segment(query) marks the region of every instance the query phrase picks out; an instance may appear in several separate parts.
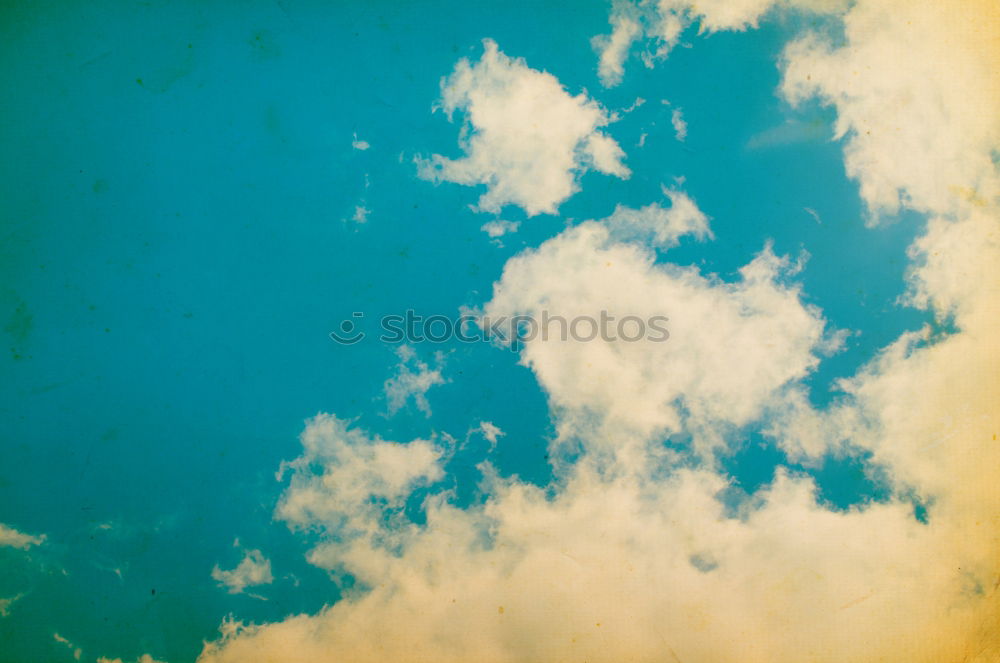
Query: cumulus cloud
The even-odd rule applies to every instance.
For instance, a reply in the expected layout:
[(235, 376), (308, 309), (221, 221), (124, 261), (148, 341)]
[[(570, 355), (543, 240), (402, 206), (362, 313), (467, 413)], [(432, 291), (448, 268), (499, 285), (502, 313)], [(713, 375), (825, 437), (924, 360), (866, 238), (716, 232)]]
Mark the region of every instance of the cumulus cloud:
[[(943, 532), (915, 521), (907, 504), (876, 504), (862, 511), (834, 512), (817, 505), (812, 481), (781, 472), (746, 519), (727, 518), (715, 494), (727, 485), (724, 479), (711, 471), (687, 469), (658, 480), (640, 473), (610, 478), (580, 463), (552, 498), (542, 489), (514, 481), (495, 480), (487, 505), (461, 510), (441, 498), (427, 500), (424, 527), (404, 519), (399, 492), (389, 491), (388, 507), (364, 519), (361, 537), (335, 537), (312, 552), (313, 562), (327, 567), (336, 562), (367, 588), (313, 616), (298, 616), (267, 626), (237, 625), (203, 651), (202, 661), (243, 661), (266, 655), (289, 661), (321, 660), (333, 650), (355, 661), (543, 661), (582, 659), (600, 662), (625, 660), (658, 661), (669, 655), (685, 661), (798, 661), (805, 650), (820, 661), (947, 660), (948, 640), (935, 639), (955, 624), (975, 626), (969, 607), (983, 601), (961, 583), (960, 573), (942, 573), (940, 543)], [(360, 482), (349, 481), (343, 495), (331, 479), (329, 499), (345, 507), (350, 520), (379, 502), (382, 466)], [(421, 456), (422, 478), (441, 472), (432, 452)], [(338, 519), (319, 518), (308, 523), (328, 528)], [(340, 471), (340, 463), (331, 463), (323, 471)]]
[(896, 212), (901, 205), (922, 211), (948, 213), (960, 202), (994, 202), (999, 193), (994, 156), (1000, 138), (1000, 78), (995, 73), (1000, 51), (996, 36), (996, 9), (990, 2), (974, 1), (963, 11), (946, 3), (894, 2), (859, 2), (844, 19), (845, 42), (837, 46), (817, 34), (809, 34), (789, 45), (785, 52), (783, 93), (792, 102), (816, 98), (837, 108), (836, 137), (845, 139), (845, 163), (848, 173), (859, 180), (862, 197), (874, 212)]
[(384, 382), (384, 391), (387, 398), (390, 414), (396, 414), (411, 398), (419, 410), (428, 416), (432, 413), (425, 393), (432, 387), (446, 382), (442, 375), (440, 366), (442, 359), (440, 355), (436, 356), (438, 365), (435, 369), (419, 359), (412, 347), (404, 345), (396, 351), (400, 361), (397, 367), (397, 373)]
[[(994, 5), (973, 1), (965, 11), (934, 4), (858, 2), (845, 19), (845, 40), (836, 46), (810, 34), (786, 48), (783, 90), (793, 102), (815, 96), (834, 107), (848, 172), (858, 180), (861, 194), (875, 218), (905, 207), (929, 214), (926, 232), (911, 245), (907, 302), (950, 322), (956, 333), (941, 335), (928, 328), (903, 335), (857, 375), (841, 384), (848, 396), (835, 409), (819, 412), (800, 402), (776, 421), (776, 439), (807, 456), (848, 440), (871, 451), (875, 460), (889, 469), (894, 480), (932, 504), (930, 520), (939, 530), (941, 566), (947, 554), (964, 561), (956, 566), (971, 592), (984, 598), (977, 616), (982, 624), (997, 624), (997, 516), (1000, 506), (995, 470), (1000, 464), (997, 403), (1000, 396), (1000, 351), (993, 337), (1000, 322), (996, 301), (1000, 295), (1000, 176), (992, 159), (1000, 145), (1000, 84), (993, 65), (1000, 54), (1000, 15)], [(967, 639), (969, 651), (985, 656), (998, 650), (996, 627), (978, 630), (972, 626), (955, 636)], [(804, 449), (799, 440), (812, 438), (813, 447)]]
[(39, 545), (45, 541), (45, 535), (33, 536), (21, 532), (4, 524), (0, 523), (0, 546), (8, 546), (26, 550), (32, 546)]
[[(616, 242), (612, 235), (628, 216), (635, 225), (663, 216), (663, 210), (647, 208), (637, 212), (620, 210), (610, 218), (612, 230), (600, 223), (587, 222), (508, 262), (485, 313), (492, 316), (526, 314), (542, 320), (543, 312), (569, 320), (609, 313), (620, 338), (615, 343), (536, 338), (526, 342), (521, 361), (532, 368), (555, 408), (570, 413), (597, 415), (607, 431), (633, 430), (644, 438), (654, 433), (678, 432), (684, 425), (682, 418), (704, 421), (723, 421), (739, 427), (755, 418), (769, 398), (786, 383), (805, 376), (818, 362), (817, 353), (824, 345), (824, 323), (819, 312), (801, 302), (798, 287), (783, 280), (793, 263), (765, 248), (741, 270), (739, 280), (730, 284), (688, 268), (655, 263), (655, 256), (641, 244)], [(626, 315), (648, 322), (659, 316), (667, 319), (668, 340), (650, 333), (635, 342), (636, 330), (626, 330)], [(659, 236), (676, 242), (668, 224)]]
[[(785, 56), (785, 92), (798, 100), (814, 94), (834, 105), (844, 129), (845, 161), (873, 212), (906, 206), (929, 213), (927, 229), (911, 248), (908, 302), (952, 323), (949, 335), (930, 328), (901, 335), (848, 380), (831, 406), (813, 407), (801, 381), (833, 343), (820, 311), (804, 303), (793, 263), (764, 246), (732, 282), (660, 261), (647, 245), (659, 219), (673, 209), (634, 210), (578, 225), (508, 261), (486, 310), (594, 314), (594, 310), (668, 315), (670, 338), (661, 344), (531, 340), (520, 355), (548, 396), (558, 430), (552, 449), (559, 470), (553, 483), (539, 488), (481, 464), (485, 501), (462, 509), (453, 503), (444, 474), (447, 446), (434, 441), (386, 442), (324, 414), (309, 422), (303, 437), (303, 456), (284, 468), (293, 475), (277, 513), (294, 527), (319, 530), (313, 563), (354, 576), (362, 589), (320, 612), (265, 625), (225, 624), (220, 640), (206, 645), (201, 661), (315, 661), (336, 653), (353, 661), (515, 662), (665, 660), (704, 663), (995, 661), (1000, 650), (998, 441), (1000, 236), (996, 173), (983, 160), (1000, 146), (986, 122), (956, 107), (972, 98), (991, 122), (1000, 117), (988, 94), (996, 75), (964, 51), (1000, 42), (985, 6), (946, 15), (931, 5), (897, 3), (898, 17), (886, 17), (882, 2), (859, 0), (847, 14), (844, 44), (833, 46), (812, 36), (791, 46)], [(862, 448), (887, 473), (888, 498), (837, 511), (818, 500), (816, 483), (805, 474), (784, 467), (734, 515), (718, 498), (730, 485), (714, 453), (743, 425), (753, 421), (793, 457), (809, 463), (848, 445)], [(697, 458), (675, 453), (662, 442), (674, 433), (689, 437)], [(894, 150), (906, 150), (938, 179), (909, 164), (894, 167)], [(707, 222), (688, 222), (664, 235), (671, 244), (679, 227), (707, 234)], [(926, 523), (915, 516), (913, 501), (926, 504)], [(896, 116), (898, 133), (863, 128), (886, 126)], [(621, 232), (643, 227), (645, 239)], [(846, 76), (851, 65), (866, 75)]]
[(582, 94), (571, 96), (553, 75), (532, 69), (521, 59), (511, 58), (500, 52), (495, 42), (485, 39), (483, 57), (476, 63), (461, 59), (452, 74), (442, 82), (441, 106), (451, 119), (456, 110), (462, 112), (466, 120), (458, 142), (467, 156), (459, 159), (452, 159), (439, 155), (417, 160), (420, 176), (437, 181), (449, 181), (467, 185), (485, 184), (487, 191), (479, 199), (479, 210), (497, 213), (506, 204), (519, 205), (530, 215), (556, 212), (559, 205), (578, 189), (577, 176), (589, 169), (623, 178), (631, 174), (623, 162), (624, 154), (617, 142), (599, 130), (612, 120), (599, 104)]
[(269, 584), (273, 582), (271, 563), (260, 550), (247, 550), (241, 562), (232, 570), (223, 570), (217, 564), (212, 571), (212, 577), (222, 586), (227, 588), (230, 593), (242, 593), (246, 587), (250, 587)]

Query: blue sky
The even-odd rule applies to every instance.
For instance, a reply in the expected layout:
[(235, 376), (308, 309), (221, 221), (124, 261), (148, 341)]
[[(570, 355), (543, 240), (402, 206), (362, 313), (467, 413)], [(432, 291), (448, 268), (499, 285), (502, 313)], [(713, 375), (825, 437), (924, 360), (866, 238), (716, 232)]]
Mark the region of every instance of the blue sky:
[[(964, 368), (953, 357), (997, 356), (977, 344), (991, 320), (981, 279), (954, 266), (988, 264), (995, 246), (996, 133), (988, 95), (974, 115), (958, 109), (959, 85), (982, 91), (976, 56), (956, 55), (961, 81), (941, 69), (893, 69), (879, 49), (914, 43), (905, 25), (933, 26), (938, 19), (858, 4), (793, 3), (736, 14), (673, 3), (328, 3), (279, 1), (255, 3), (15, 3), (2, 9), (0, 52), (7, 93), (0, 124), (3, 354), (0, 513), (0, 661), (219, 660), (284, 636), (290, 648), (365, 661), (334, 622), (365, 626), (379, 617), (365, 597), (382, 596), (388, 641), (414, 644), (433, 659), (438, 624), (406, 619), (421, 606), (402, 588), (448, 520), (489, 531), (524, 551), (492, 584), (523, 598), (536, 540), (516, 524), (582, 510), (633, 488), (718, 528), (745, 527), (743, 535), (715, 533), (681, 556), (707, 577), (734, 568), (767, 577), (749, 541), (758, 521), (794, 523), (820, 540), (841, 531), (892, 531), (884, 550), (933, 560), (969, 557), (968, 573), (939, 586), (976, 619), (997, 568), (988, 536), (955, 551), (940, 542), (965, 526), (958, 505), (979, 501), (995, 527), (994, 499), (958, 487), (976, 467), (948, 467), (953, 479), (942, 479), (900, 439), (986, 440), (960, 422), (993, 430), (991, 373), (939, 378), (957, 401), (907, 393), (899, 384)], [(374, 335), (380, 315), (580, 310), (609, 304), (667, 313), (680, 330), (652, 354), (530, 344), (520, 352), (486, 343), (382, 344)], [(448, 652), (486, 651), (481, 660), (563, 660), (561, 626), (535, 632), (507, 623)], [(616, 210), (657, 207), (649, 223), (673, 233), (681, 200), (691, 202), (707, 232), (680, 231), (669, 247), (618, 238)], [(853, 584), (917, 623), (966, 628), (887, 596), (924, 578), (908, 568)], [(849, 623), (831, 619), (815, 660), (863, 660), (847, 643)], [(608, 36), (631, 30), (617, 82), (597, 70)], [(845, 572), (828, 560), (787, 558), (778, 532), (756, 543), (811, 573)], [(622, 630), (573, 652), (616, 661), (624, 641), (646, 642)], [(358, 311), (366, 340), (339, 345), (328, 334)], [(679, 636), (680, 660), (724, 660), (728, 655)], [(580, 155), (596, 134), (618, 146), (608, 162)], [(554, 142), (587, 111), (599, 118), (563, 148)], [(291, 615), (315, 620), (318, 642), (297, 641)], [(785, 660), (799, 641), (791, 639), (744, 660)], [(626, 602), (625, 612), (672, 620), (664, 605)], [(704, 609), (726, 634), (742, 623), (710, 603)], [(862, 84), (843, 74), (860, 61), (876, 71)], [(595, 597), (617, 581), (584, 571)], [(993, 460), (996, 445), (945, 454)], [(803, 590), (774, 610), (817, 601), (814, 589)], [(508, 91), (523, 83), (530, 108), (514, 107)], [(659, 35), (671, 16), (683, 27), (674, 40)], [(567, 196), (546, 189), (550, 177), (572, 183)], [(477, 564), (453, 551), (456, 577)], [(497, 220), (516, 229), (494, 237), (482, 227)], [(762, 586), (732, 581), (752, 603)], [(516, 516), (516, 491), (538, 512)], [(766, 643), (768, 625), (739, 626)], [(226, 620), (269, 627), (219, 630)], [(587, 271), (607, 258), (613, 277)], [(577, 530), (565, 533), (563, 551), (575, 550)], [(384, 554), (390, 559), (379, 573), (365, 565)], [(674, 578), (662, 559), (644, 567)], [(954, 128), (922, 138), (937, 120)], [(890, 105), (904, 96), (930, 108)], [(521, 167), (503, 161), (503, 149), (524, 160)], [(898, 421), (900, 409), (927, 417)]]

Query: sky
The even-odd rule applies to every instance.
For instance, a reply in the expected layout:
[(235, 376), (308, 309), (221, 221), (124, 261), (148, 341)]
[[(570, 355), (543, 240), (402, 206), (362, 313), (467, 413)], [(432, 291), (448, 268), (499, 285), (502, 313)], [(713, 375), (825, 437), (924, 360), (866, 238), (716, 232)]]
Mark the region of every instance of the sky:
[[(1000, 12), (987, 0), (914, 4), (903, 0), (661, 0), (429, 3), (270, 0), (266, 2), (6, 2), (0, 11), (0, 57), (5, 93), (0, 112), (0, 574), (0, 663), (79, 661), (118, 663), (365, 661), (523, 663), (654, 661), (701, 663), (1000, 661), (1000, 343), (1000, 75)], [(667, 333), (590, 339), (523, 333), (551, 315), (589, 324), (603, 313)], [(411, 315), (467, 334), (385, 334), (387, 323)], [(485, 333), (520, 315), (522, 336)]]

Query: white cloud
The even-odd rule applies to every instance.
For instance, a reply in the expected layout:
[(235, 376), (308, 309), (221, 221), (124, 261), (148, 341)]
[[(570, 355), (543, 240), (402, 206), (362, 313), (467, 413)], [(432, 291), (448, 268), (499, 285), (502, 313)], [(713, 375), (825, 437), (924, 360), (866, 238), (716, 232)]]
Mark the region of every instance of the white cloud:
[(250, 587), (269, 584), (273, 582), (271, 563), (260, 550), (247, 550), (241, 562), (232, 570), (223, 570), (217, 564), (212, 571), (212, 577), (222, 586), (226, 587), (230, 593), (242, 593), (246, 587)]
[(493, 41), (485, 40), (483, 57), (474, 64), (465, 59), (460, 60), (451, 76), (442, 82), (442, 107), (451, 117), (457, 109), (466, 115), (459, 143), (467, 156), (457, 160), (434, 154), (429, 160), (417, 159), (421, 177), (470, 185), (485, 184), (488, 190), (479, 199), (479, 210), (497, 213), (506, 204), (517, 204), (530, 215), (556, 212), (558, 206), (578, 189), (577, 179), (580, 173), (590, 169), (624, 178), (631, 174), (622, 162), (624, 154), (617, 143), (598, 129), (611, 121), (606, 111), (583, 94), (571, 96), (553, 75), (529, 68), (522, 59), (512, 59), (500, 52)]
[(489, 449), (492, 453), (496, 448), (499, 438), (504, 436), (507, 434), (493, 423), (488, 421), (482, 421), (477, 429), (474, 429), (474, 432), (479, 432), (489, 443)]
[[(862, 511), (830, 512), (816, 503), (811, 482), (781, 473), (747, 519), (727, 519), (714, 496), (726, 483), (711, 471), (683, 470), (655, 481), (647, 475), (604, 477), (581, 464), (552, 497), (543, 490), (514, 481), (495, 481), (488, 504), (461, 511), (436, 498), (427, 502), (427, 526), (416, 526), (398, 509), (405, 497), (393, 490), (387, 507), (364, 520), (364, 536), (345, 543), (339, 518), (318, 515), (306, 523), (333, 531), (331, 541), (312, 551), (313, 562), (328, 568), (336, 561), (368, 588), (311, 617), (298, 616), (273, 625), (228, 627), (225, 638), (206, 647), (201, 661), (245, 661), (268, 655), (279, 661), (322, 660), (326, 652), (337, 651), (354, 661), (537, 662), (578, 659), (600, 663), (627, 660), (660, 661), (665, 654), (696, 663), (735, 661), (799, 661), (807, 649), (816, 661), (857, 662), (875, 659), (926, 661), (946, 660), (950, 642), (934, 638), (969, 619), (969, 607), (981, 600), (962, 591), (958, 575), (926, 566), (929, 560), (942, 561), (937, 531), (915, 521), (904, 503), (876, 504)], [(337, 504), (347, 520), (377, 503), (378, 469), (370, 482), (327, 478), (322, 484), (331, 491), (344, 485), (354, 500), (330, 492), (320, 502)], [(325, 458), (324, 473), (344, 472), (339, 460)], [(429, 455), (423, 467), (436, 468)], [(925, 599), (936, 596), (947, 606)]]
[(0, 522), (0, 546), (9, 546), (21, 549), (27, 549), (32, 546), (39, 545), (45, 541), (45, 535), (35, 536), (25, 534), (5, 525)]
[(487, 421), (481, 421), (479, 429), (487, 440), (494, 444), (497, 442), (498, 438), (504, 436), (505, 434), (501, 429), (491, 422)]
[[(996, 441), (1000, 420), (995, 403), (1000, 402), (1000, 349), (994, 341), (1000, 318), (996, 303), (1000, 295), (1000, 177), (991, 159), (1000, 146), (1000, 85), (992, 65), (1000, 52), (1000, 23), (996, 6), (975, 1), (963, 12), (935, 4), (858, 2), (846, 17), (845, 41), (836, 48), (811, 35), (786, 49), (784, 92), (796, 102), (815, 95), (836, 108), (848, 172), (859, 181), (861, 194), (874, 216), (906, 207), (930, 213), (926, 232), (911, 246), (908, 302), (951, 322), (958, 331), (936, 339), (929, 328), (903, 335), (843, 386), (847, 395), (838, 407), (820, 413), (800, 402), (776, 423), (775, 437), (785, 446), (813, 456), (846, 439), (868, 450), (889, 470), (894, 480), (931, 503), (931, 522), (937, 529), (939, 550), (933, 560), (944, 569), (947, 557), (963, 559), (950, 568), (960, 568), (968, 587), (991, 605), (975, 614), (985, 623), (997, 624), (997, 514), (1000, 510), (995, 468), (1000, 466), (1000, 446)], [(951, 639), (981, 643), (985, 651), (996, 651), (996, 632), (970, 628)], [(807, 449), (798, 442), (808, 430), (816, 443)]]
[[(793, 263), (765, 249), (741, 270), (741, 280), (729, 284), (691, 269), (654, 263), (655, 256), (641, 245), (614, 241), (627, 211), (620, 210), (610, 218), (611, 226), (587, 222), (509, 261), (485, 311), (489, 316), (528, 314), (541, 321), (547, 315), (571, 320), (585, 316), (597, 319), (603, 310), (615, 318), (609, 329), (635, 338), (636, 329), (617, 326), (626, 316), (635, 316), (649, 325), (655, 316), (665, 316), (669, 339), (648, 329), (645, 337), (635, 341), (564, 341), (553, 334), (546, 342), (541, 336), (526, 343), (521, 360), (532, 369), (565, 423), (598, 416), (599, 440), (615, 439), (630, 430), (644, 440), (653, 434), (681, 431), (685, 420), (742, 425), (756, 418), (767, 401), (784, 385), (807, 374), (818, 362), (817, 353), (824, 349), (823, 321), (819, 312), (800, 301), (798, 286), (783, 283)], [(648, 208), (640, 212), (628, 211), (634, 225), (663, 216), (663, 210)], [(668, 224), (660, 236), (667, 246), (677, 241)]]
[(356, 223), (363, 224), (367, 222), (370, 212), (370, 210), (362, 204), (355, 207), (354, 213), (352, 217), (352, 221)]
[(520, 226), (520, 222), (498, 219), (487, 222), (481, 226), (481, 230), (486, 233), (490, 238), (499, 238), (506, 234), (516, 232)]
[(624, 72), (623, 65), (633, 42), (642, 36), (642, 27), (637, 20), (622, 13), (612, 14), (611, 20), (612, 32), (610, 36), (596, 36), (592, 41), (593, 46), (599, 53), (598, 74), (603, 84), (608, 87), (616, 85), (621, 82)]
[[(328, 568), (351, 564), (375, 565), (383, 561), (384, 552), (371, 551), (372, 546), (405, 537), (408, 531), (403, 511), (406, 500), (415, 487), (438, 480), (442, 476), (441, 461), (444, 451), (430, 441), (417, 440), (404, 445), (385, 441), (349, 427), (347, 422), (328, 415), (320, 415), (309, 421), (302, 436), (303, 456), (283, 466), (283, 473), (291, 471), (291, 481), (275, 514), (293, 527), (319, 527), (336, 535), (336, 539), (316, 548), (311, 555), (312, 562)], [(373, 553), (361, 560), (355, 557), (367, 551)]]
[(678, 108), (672, 109), (671, 120), (671, 124), (674, 129), (677, 140), (682, 142), (686, 139), (687, 133), (687, 124), (683, 117), (682, 109)]
[(631, 2), (627, 1), (615, 2), (609, 20), (612, 30), (611, 35), (595, 37), (592, 42), (599, 55), (598, 72), (602, 83), (607, 87), (617, 85), (622, 79), (625, 61), (634, 42), (646, 38), (655, 41), (655, 48), (642, 56), (648, 67), (656, 60), (664, 58), (678, 45), (681, 35), (690, 25), (698, 24), (700, 33), (712, 33), (722, 31), (741, 31), (756, 27), (761, 18), (774, 8), (793, 8), (825, 13), (834, 13), (846, 9), (846, 0), (702, 0), (695, 2), (688, 0), (659, 0), (655, 2)]
[(968, 11), (957, 11), (946, 3), (858, 2), (845, 19), (845, 42), (837, 47), (816, 35), (809, 35), (791, 44), (785, 51), (783, 92), (793, 103), (814, 97), (837, 107), (836, 135), (845, 138), (845, 163), (849, 174), (860, 181), (861, 194), (873, 212), (895, 212), (902, 205), (923, 211), (948, 212), (963, 201), (992, 201), (999, 193), (992, 152), (1000, 142), (1000, 77), (995, 76), (995, 63), (1000, 56), (1000, 48), (978, 17), (989, 23), (988, 14), (996, 12), (986, 2), (972, 2)]
[(692, 199), (681, 191), (671, 190), (664, 187), (663, 192), (672, 203), (667, 210), (654, 203), (637, 210), (618, 205), (612, 215), (601, 223), (607, 227), (612, 238), (622, 242), (639, 241), (661, 249), (668, 249), (678, 244), (680, 237), (691, 234), (700, 240), (712, 237), (707, 216), (700, 210)]
[(356, 150), (363, 151), (370, 149), (370, 143), (364, 140), (359, 140), (357, 133), (354, 133), (352, 140), (352, 148)]
[(425, 362), (418, 359), (412, 347), (404, 345), (399, 347), (397, 354), (400, 360), (396, 374), (384, 382), (384, 391), (388, 400), (389, 414), (395, 414), (412, 398), (417, 408), (428, 416), (432, 413), (425, 393), (432, 387), (447, 383), (441, 373), (442, 355), (436, 355), (437, 366), (433, 369)]

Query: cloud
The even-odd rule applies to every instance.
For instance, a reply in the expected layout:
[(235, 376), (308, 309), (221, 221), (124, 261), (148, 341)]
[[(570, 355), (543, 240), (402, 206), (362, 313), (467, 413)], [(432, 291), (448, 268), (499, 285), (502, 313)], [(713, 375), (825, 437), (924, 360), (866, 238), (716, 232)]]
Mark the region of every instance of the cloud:
[[(596, 318), (605, 310), (614, 320), (611, 326), (620, 335), (637, 336), (623, 326), (627, 315), (648, 322), (661, 315), (670, 338), (649, 334), (639, 340), (579, 342), (537, 338), (526, 342), (521, 361), (532, 368), (564, 423), (597, 418), (599, 429), (613, 436), (595, 435), (596, 440), (619, 444), (622, 431), (631, 431), (645, 441), (650, 435), (681, 431), (686, 420), (727, 422), (738, 427), (756, 418), (769, 398), (789, 382), (806, 376), (819, 361), (817, 355), (826, 344), (821, 313), (801, 301), (798, 287), (784, 281), (794, 264), (766, 248), (740, 270), (740, 279), (730, 284), (688, 268), (656, 263), (654, 255), (641, 244), (615, 241), (622, 229), (633, 230), (623, 219), (640, 228), (667, 215), (655, 206), (636, 211), (620, 209), (606, 223), (586, 222), (509, 261), (485, 311), (490, 316), (527, 314), (541, 321), (545, 314), (570, 320), (584, 316)], [(676, 242), (679, 224), (666, 224), (652, 237), (668, 246)], [(673, 194), (682, 203), (670, 209), (686, 224), (691, 217), (684, 194)], [(704, 235), (707, 227), (695, 226)]]
[(442, 82), (441, 106), (451, 119), (456, 110), (464, 113), (466, 119), (458, 142), (467, 156), (460, 159), (452, 159), (439, 155), (417, 160), (419, 174), (426, 179), (471, 185), (484, 184), (488, 189), (479, 199), (479, 210), (498, 213), (505, 204), (520, 205), (529, 215), (556, 213), (558, 206), (578, 189), (577, 176), (590, 169), (625, 179), (631, 173), (623, 163), (624, 153), (614, 140), (598, 130), (612, 120), (602, 107), (582, 94), (571, 96), (553, 75), (529, 68), (522, 59), (512, 59), (500, 52), (495, 42), (485, 39), (483, 57), (474, 64), (465, 59), (460, 60), (451, 75)]
[(354, 213), (351, 219), (354, 223), (362, 224), (366, 223), (370, 214), (370, 210), (362, 204), (355, 207)]
[(25, 550), (32, 546), (39, 545), (45, 541), (45, 535), (35, 536), (25, 534), (5, 525), (0, 522), (0, 546), (9, 546)]
[(223, 570), (217, 564), (212, 571), (212, 576), (220, 585), (226, 587), (231, 594), (242, 593), (245, 588), (250, 587), (269, 584), (273, 582), (273, 578), (270, 561), (263, 554), (260, 550), (248, 550), (237, 566), (231, 570)]
[[(137, 659), (135, 659), (134, 663), (164, 663), (153, 658), (148, 654), (144, 654)], [(126, 663), (120, 658), (111, 659), (103, 657), (99, 657), (96, 663)]]
[(432, 413), (425, 393), (433, 386), (445, 384), (446, 380), (442, 377), (441, 368), (442, 358), (439, 354), (436, 358), (438, 366), (432, 369), (428, 364), (418, 359), (414, 350), (409, 346), (404, 345), (399, 347), (397, 354), (400, 360), (396, 375), (387, 379), (384, 385), (384, 391), (388, 400), (389, 414), (395, 414), (412, 398), (418, 409), (428, 416)]
[(477, 429), (474, 429), (474, 432), (478, 432), (489, 442), (489, 451), (492, 453), (496, 448), (500, 437), (504, 437), (506, 433), (493, 423), (488, 421), (482, 421)]
[[(841, 384), (847, 396), (832, 410), (818, 412), (800, 401), (775, 422), (775, 438), (790, 450), (809, 457), (848, 440), (872, 452), (874, 460), (889, 469), (893, 480), (930, 504), (930, 522), (936, 527), (939, 547), (933, 561), (944, 569), (949, 555), (971, 593), (983, 598), (975, 614), (980, 624), (997, 624), (997, 515), (1000, 511), (995, 468), (1000, 466), (997, 402), (1000, 397), (1000, 349), (994, 340), (1000, 317), (996, 304), (1000, 294), (1000, 176), (991, 159), (1000, 147), (1000, 82), (992, 65), (1000, 51), (1000, 22), (996, 6), (972, 2), (965, 12), (931, 4), (857, 2), (845, 20), (845, 41), (836, 47), (811, 34), (786, 48), (783, 90), (793, 102), (816, 97), (834, 107), (848, 172), (859, 181), (861, 194), (875, 219), (906, 207), (929, 214), (926, 231), (911, 245), (907, 303), (928, 310), (958, 331), (944, 335), (927, 328), (902, 335), (857, 375)], [(972, 625), (951, 635), (951, 640), (985, 656), (1000, 649), (995, 628)]]
[(356, 150), (363, 151), (367, 150), (371, 147), (369, 142), (364, 140), (359, 140), (356, 132), (354, 132), (352, 140), (352, 148)]
[(481, 230), (487, 233), (488, 236), (495, 239), (501, 237), (506, 234), (516, 232), (520, 226), (520, 222), (498, 219), (487, 222), (481, 226)]
[[(806, 650), (818, 661), (945, 660), (950, 641), (934, 639), (969, 620), (968, 606), (982, 602), (939, 566), (927, 567), (927, 561), (952, 563), (934, 548), (942, 533), (916, 522), (906, 504), (876, 504), (862, 511), (834, 512), (817, 505), (811, 481), (781, 472), (746, 519), (728, 519), (714, 496), (727, 483), (711, 471), (679, 470), (663, 480), (639, 475), (606, 477), (582, 463), (551, 497), (544, 490), (514, 481), (495, 481), (488, 504), (462, 511), (439, 499), (426, 501), (427, 526), (396, 520), (384, 527), (386, 513), (402, 520), (402, 496), (394, 492), (386, 509), (364, 520), (363, 537), (344, 543), (338, 529), (310, 555), (313, 562), (329, 568), (335, 561), (367, 588), (313, 616), (299, 616), (266, 626), (241, 625), (205, 648), (201, 661), (243, 661), (268, 656), (281, 661), (321, 660), (332, 650), (353, 661), (538, 662), (578, 658), (592, 661), (659, 660), (668, 655), (684, 661), (798, 661)], [(324, 482), (350, 519), (377, 501), (379, 478), (355, 493), (353, 480), (346, 484), (355, 501), (346, 504), (332, 479)], [(338, 521), (320, 517), (308, 523), (328, 528)], [(324, 471), (340, 471), (341, 464), (327, 460)]]
[(591, 41), (599, 56), (598, 73), (604, 87), (612, 87), (620, 83), (624, 72), (624, 64), (635, 41), (645, 38), (653, 41), (656, 48), (642, 55), (646, 65), (651, 66), (658, 59), (664, 59), (678, 44), (682, 34), (690, 25), (697, 24), (700, 32), (709, 34), (721, 31), (742, 31), (756, 27), (763, 16), (774, 8), (792, 8), (821, 13), (835, 13), (846, 9), (846, 0), (702, 0), (698, 2), (687, 0), (659, 0), (655, 2), (633, 2), (625, 0), (614, 3), (609, 20), (612, 30), (610, 36), (597, 36)]
[(309, 559), (314, 563), (328, 568), (352, 564), (367, 568), (385, 562), (382, 553), (372, 547), (405, 537), (408, 529), (403, 509), (407, 498), (416, 487), (438, 481), (442, 476), (441, 460), (445, 450), (430, 441), (417, 440), (404, 445), (386, 441), (349, 427), (348, 423), (335, 417), (321, 414), (309, 421), (301, 438), (304, 450), (301, 457), (283, 466), (281, 476), (291, 473), (290, 483), (275, 514), (294, 528), (319, 528), (336, 536), (313, 551)]
[(20, 593), (10, 598), (0, 598), (0, 617), (7, 617), (10, 615), (11, 607), (25, 595), (24, 593)]
[(677, 245), (681, 237), (690, 234), (701, 240), (712, 237), (707, 216), (700, 210), (692, 199), (681, 191), (671, 190), (664, 187), (663, 192), (671, 202), (670, 208), (665, 209), (658, 204), (654, 203), (637, 210), (618, 205), (613, 214), (601, 222), (616, 241), (639, 241), (664, 250)]
[(78, 661), (81, 660), (82, 654), (82, 649), (74, 645), (71, 641), (57, 633), (53, 633), (53, 637), (55, 641), (66, 646), (72, 653), (73, 658)]
[(495, 445), (499, 437), (506, 435), (501, 429), (491, 422), (487, 421), (481, 421), (479, 429), (480, 431), (488, 441)]
[(687, 124), (683, 117), (682, 109), (676, 108), (672, 110), (671, 119), (671, 124), (674, 129), (677, 140), (682, 142), (686, 139), (687, 133)]
[(610, 20), (612, 31), (610, 36), (597, 36), (592, 40), (592, 44), (599, 54), (598, 74), (603, 84), (608, 87), (614, 86), (621, 82), (624, 72), (624, 63), (632, 43), (642, 35), (642, 25), (635, 19), (622, 13), (614, 13)]
[(844, 20), (844, 41), (837, 46), (817, 34), (808, 34), (785, 49), (783, 93), (792, 102), (815, 98), (837, 108), (836, 136), (845, 140), (845, 164), (849, 175), (859, 180), (862, 197), (874, 213), (895, 213), (902, 205), (921, 211), (947, 213), (963, 200), (993, 201), (999, 193), (993, 152), (1000, 142), (1000, 79), (995, 72), (995, 63), (1000, 57), (1000, 48), (996, 36), (997, 9), (990, 2), (974, 1), (961, 11), (946, 3), (858, 2)]

